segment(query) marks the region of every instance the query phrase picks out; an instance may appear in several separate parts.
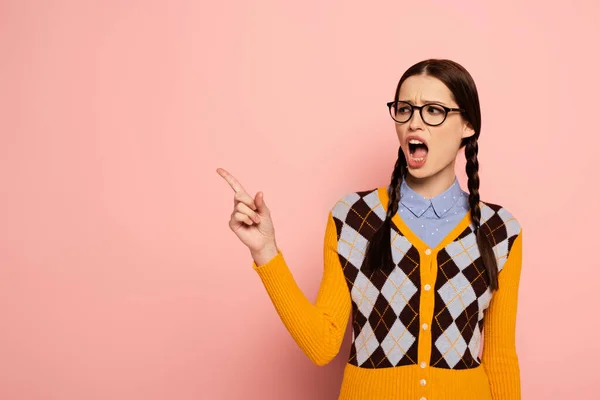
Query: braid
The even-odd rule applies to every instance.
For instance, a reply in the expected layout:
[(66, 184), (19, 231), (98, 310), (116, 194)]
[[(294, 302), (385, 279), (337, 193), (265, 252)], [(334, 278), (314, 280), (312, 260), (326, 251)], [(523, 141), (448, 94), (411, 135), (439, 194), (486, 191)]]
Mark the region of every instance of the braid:
[(480, 182), (478, 173), (479, 165), (477, 156), (478, 152), (478, 144), (477, 140), (469, 140), (465, 147), (466, 171), (468, 179), (469, 199), (472, 220), (475, 227), (475, 231), (479, 230), (480, 224), (481, 212), (479, 204), (480, 200), (479, 189)]
[(391, 182), (388, 194), (389, 200), (387, 210), (386, 217), (383, 223), (372, 236), (367, 245), (364, 266), (365, 271), (372, 273), (378, 270), (388, 272), (393, 268), (392, 256), (390, 243), (391, 239), (390, 233), (392, 217), (397, 213), (400, 196), (400, 186), (406, 174), (407, 168), (407, 164), (402, 147), (398, 148), (398, 157), (392, 175)]
[(400, 187), (406, 173), (407, 162), (401, 147), (399, 147), (398, 152), (398, 157), (392, 174), (391, 185), (390, 183), (388, 210), (386, 217), (390, 219), (397, 213), (399, 205), (400, 195)]
[(481, 214), (479, 188), (480, 182), (478, 173), (479, 165), (477, 156), (478, 152), (478, 144), (476, 136), (467, 139), (465, 147), (466, 169), (468, 180), (469, 202), (471, 213), (471, 217), (474, 227), (474, 231), (483, 262), (487, 271), (490, 289), (494, 290), (498, 290), (498, 271), (496, 259), (491, 242), (481, 229)]

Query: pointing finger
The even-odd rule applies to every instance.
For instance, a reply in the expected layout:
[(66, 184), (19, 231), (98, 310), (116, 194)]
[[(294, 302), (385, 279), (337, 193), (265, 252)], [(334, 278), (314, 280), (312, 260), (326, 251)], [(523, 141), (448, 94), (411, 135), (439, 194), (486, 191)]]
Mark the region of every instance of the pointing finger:
[(254, 200), (246, 191), (238, 181), (230, 174), (225, 170), (221, 168), (218, 168), (217, 171), (230, 185), (235, 192), (234, 199), (234, 207), (239, 202), (243, 203), (254, 210), (258, 209), (257, 208), (254, 202)]
[(217, 171), (229, 184), (236, 193), (243, 192), (245, 192), (245, 190), (241, 184), (229, 173), (225, 170), (221, 168), (218, 168)]

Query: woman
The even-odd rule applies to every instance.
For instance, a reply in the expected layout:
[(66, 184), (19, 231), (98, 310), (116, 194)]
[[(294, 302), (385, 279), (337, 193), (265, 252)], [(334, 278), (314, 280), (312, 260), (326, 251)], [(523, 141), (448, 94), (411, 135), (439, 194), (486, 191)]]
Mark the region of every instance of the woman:
[[(276, 243), (272, 220), (261, 191), (253, 199), (232, 176), (222, 169), (217, 170), (230, 184), (235, 192), (230, 227), (251, 252), (253, 264), (284, 324), (302, 350), (317, 365), (327, 364), (339, 351), (350, 314), (352, 323), (352, 343), (339, 398), (345, 400), (380, 399), (449, 400), (520, 399), (520, 375), (515, 343), (515, 327), (522, 254), (522, 232), (519, 222), (503, 207), (480, 200), (477, 153), (481, 122), (478, 93), (471, 75), (458, 63), (448, 60), (430, 59), (415, 64), (406, 71), (398, 83), (394, 100), (387, 104), (399, 139), (398, 156), (389, 186), (346, 194), (330, 210), (325, 232), (323, 277), (315, 304), (311, 303), (299, 289)], [(462, 190), (455, 175), (456, 156), (463, 147), (467, 161), (468, 193)]]

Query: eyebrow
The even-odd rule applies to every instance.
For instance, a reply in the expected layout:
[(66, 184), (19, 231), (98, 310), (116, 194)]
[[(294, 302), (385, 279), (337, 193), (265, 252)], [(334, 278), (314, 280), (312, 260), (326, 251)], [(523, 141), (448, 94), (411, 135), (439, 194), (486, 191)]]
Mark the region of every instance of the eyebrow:
[[(450, 107), (447, 103), (437, 100), (431, 100), (423, 99), (423, 104), (434, 103), (441, 104)], [(403, 101), (414, 105), (412, 101), (410, 100), (400, 100), (398, 101)]]

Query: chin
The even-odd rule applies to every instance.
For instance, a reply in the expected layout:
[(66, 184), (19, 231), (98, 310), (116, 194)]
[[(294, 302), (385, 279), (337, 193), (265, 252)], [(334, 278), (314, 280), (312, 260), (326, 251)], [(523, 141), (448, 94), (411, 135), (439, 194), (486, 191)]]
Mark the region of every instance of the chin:
[(417, 168), (412, 167), (407, 165), (408, 172), (413, 178), (422, 180), (430, 178), (440, 174), (448, 168), (452, 168), (449, 164), (446, 168), (426, 162), (425, 164)]
[(435, 171), (431, 171), (427, 166), (422, 166), (424, 167), (416, 168), (412, 168), (408, 167), (408, 172), (413, 178), (420, 179), (425, 179), (433, 176), (437, 173)]

